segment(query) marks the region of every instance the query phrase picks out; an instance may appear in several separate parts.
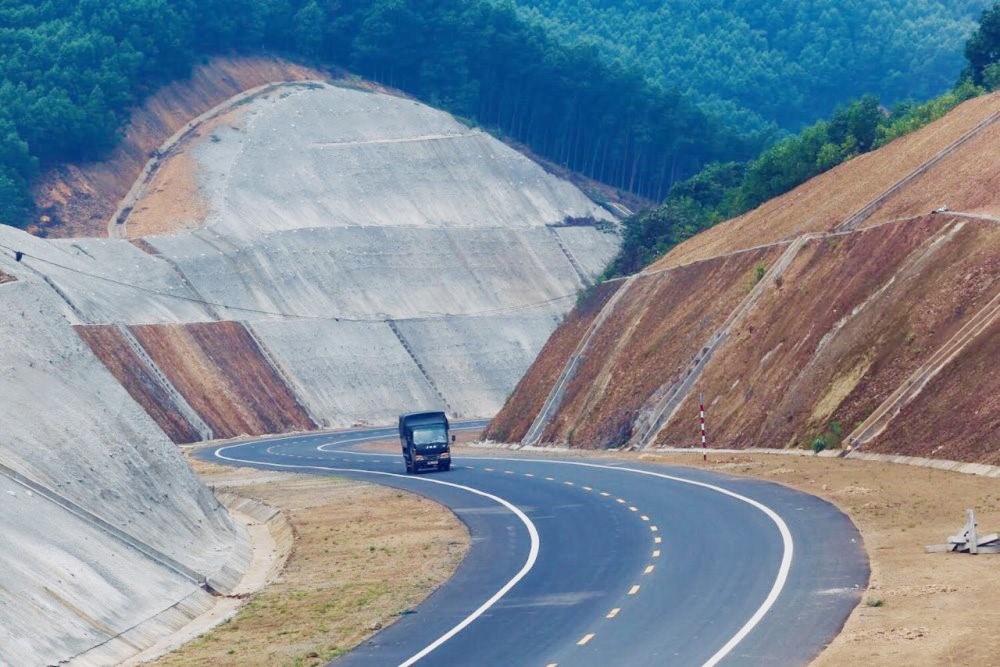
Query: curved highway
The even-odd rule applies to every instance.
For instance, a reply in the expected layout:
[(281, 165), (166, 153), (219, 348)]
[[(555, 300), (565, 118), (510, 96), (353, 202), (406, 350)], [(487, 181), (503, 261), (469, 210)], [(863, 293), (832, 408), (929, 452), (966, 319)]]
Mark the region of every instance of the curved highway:
[[(405, 475), (402, 456), (355, 450), (362, 442), (397, 437), (393, 427), (284, 437), (203, 450), (199, 456), (228, 463), (350, 477), (415, 492), (448, 506), (469, 527), (473, 544), (453, 577), (420, 605), (334, 663), (338, 665), (529, 665), (546, 666), (671, 665), (792, 665), (809, 663), (837, 633), (868, 583), (868, 566), (858, 531), (841, 512), (828, 503), (778, 485), (701, 471), (620, 461), (484, 455), (455, 456), (451, 472)], [(422, 565), (416, 561), (398, 576), (412, 576)], [(484, 422), (467, 422), (454, 428), (482, 428)]]

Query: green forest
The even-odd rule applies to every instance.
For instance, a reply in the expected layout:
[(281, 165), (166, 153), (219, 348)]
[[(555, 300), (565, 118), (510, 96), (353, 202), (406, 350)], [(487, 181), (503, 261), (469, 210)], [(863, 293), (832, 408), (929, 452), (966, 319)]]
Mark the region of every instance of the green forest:
[(550, 37), (542, 27), (520, 17), (513, 5), (483, 0), (368, 0), (344, 4), (336, 0), (42, 0), (38, 2), (0, 2), (0, 221), (23, 226), (33, 212), (28, 186), (39, 171), (59, 162), (96, 159), (113, 146), (131, 107), (164, 83), (186, 75), (197, 60), (213, 54), (274, 52), (316, 64), (337, 66), (405, 91), (529, 147), (537, 154), (611, 185), (659, 201), (679, 175), (690, 175), (708, 161), (750, 157), (761, 147), (737, 136), (676, 92), (649, 82), (639, 69), (607, 61), (594, 49), (584, 45), (568, 46)]
[(905, 99), (926, 99), (942, 93), (955, 83), (956, 73), (962, 66), (962, 46), (991, 0), (789, 0), (774, 3), (755, 0), (664, 2), (657, 0), (516, 0), (526, 15), (541, 22), (566, 43), (584, 42), (596, 46), (607, 58), (639, 66), (654, 80), (699, 100), (702, 107), (727, 118), (731, 124), (752, 131), (795, 130), (828, 115), (845, 100), (872, 93), (889, 105)]
[[(948, 98), (924, 104), (901, 103), (887, 119), (872, 96), (843, 107), (832, 117), (768, 147), (763, 135), (749, 136), (734, 114), (708, 112), (703, 101), (722, 97), (726, 86), (756, 95), (767, 87), (743, 76), (753, 69), (734, 54), (724, 70), (714, 71), (701, 88), (653, 77), (638, 50), (628, 58), (610, 57), (600, 37), (570, 40), (553, 31), (554, 19), (503, 0), (161, 0), (0, 0), (0, 222), (23, 226), (34, 216), (30, 185), (42, 170), (62, 162), (97, 160), (115, 144), (131, 109), (162, 84), (188, 75), (193, 65), (213, 54), (271, 52), (321, 66), (340, 68), (400, 89), (530, 149), (546, 159), (623, 190), (660, 203), (677, 214), (648, 211), (642, 235), (630, 227), (620, 268), (647, 261), (682, 236), (758, 203), (843, 160), (924, 123), (954, 101), (996, 85), (1000, 10), (995, 4), (966, 44), (965, 83)], [(833, 51), (823, 46), (825, 64), (800, 52), (794, 58), (832, 103), (847, 101), (847, 79), (880, 90), (898, 79), (890, 95), (921, 95), (932, 85), (885, 54), (878, 67), (848, 59), (836, 65)], [(951, 51), (960, 59), (968, 16), (983, 0), (961, 0), (943, 13), (943, 3), (922, 0), (884, 16), (872, 14), (864, 30), (882, 30), (899, 23), (914, 41), (922, 34), (915, 26), (930, 25), (938, 39), (958, 35)], [(786, 32), (812, 32), (843, 19), (852, 34), (859, 29), (862, 3), (848, 2), (815, 17), (790, 0), (763, 14), (753, 3), (736, 2), (728, 12), (740, 15), (760, 38), (783, 23)], [(730, 25), (720, 12), (706, 10), (692, 31), (706, 35)], [(802, 81), (779, 70), (779, 85), (796, 92)], [(948, 75), (934, 83), (957, 78), (963, 64), (957, 61)], [(699, 62), (708, 56), (694, 49), (688, 57)], [(642, 0), (630, 0), (630, 11), (647, 6)], [(782, 101), (777, 107), (817, 109)], [(873, 67), (886, 76), (861, 75)], [(781, 34), (800, 45), (810, 40)]]

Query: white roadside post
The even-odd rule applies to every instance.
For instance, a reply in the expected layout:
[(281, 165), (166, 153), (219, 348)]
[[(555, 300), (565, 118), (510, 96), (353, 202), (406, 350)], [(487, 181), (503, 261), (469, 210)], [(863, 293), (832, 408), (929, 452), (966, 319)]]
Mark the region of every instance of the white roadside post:
[(701, 441), (703, 452), (703, 462), (707, 462), (707, 443), (705, 423), (705, 416), (703, 394), (699, 393), (700, 419)]

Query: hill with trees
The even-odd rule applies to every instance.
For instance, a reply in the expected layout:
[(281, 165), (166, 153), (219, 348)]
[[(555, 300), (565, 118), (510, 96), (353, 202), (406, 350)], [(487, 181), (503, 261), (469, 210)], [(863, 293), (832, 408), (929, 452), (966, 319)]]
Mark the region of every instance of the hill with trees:
[(829, 119), (816, 122), (796, 134), (782, 139), (747, 163), (711, 164), (687, 181), (675, 183), (662, 204), (626, 219), (623, 243), (619, 253), (606, 272), (607, 277), (620, 276), (638, 271), (683, 241), (723, 220), (743, 214), (852, 158), (879, 148), (940, 118), (963, 102), (987, 91), (1000, 88), (1000, 1), (981, 15), (979, 25), (966, 44), (967, 63), (955, 88), (924, 103), (901, 102), (890, 111), (881, 105), (877, 97), (869, 95), (839, 107)]
[(873, 93), (889, 105), (908, 98), (922, 100), (942, 93), (953, 84), (962, 59), (962, 44), (972, 31), (977, 17), (991, 0), (872, 0), (865, 2), (834, 0), (790, 0), (762, 3), (751, 0), (737, 0), (721, 4), (710, 0), (665, 3), (651, 0), (516, 0), (527, 16), (540, 21), (567, 43), (582, 41), (601, 51), (605, 57), (641, 67), (650, 78), (700, 101), (703, 108), (725, 116), (743, 129), (760, 131), (776, 127), (794, 131), (829, 114), (847, 99)]
[(611, 185), (659, 200), (678, 176), (693, 173), (708, 160), (748, 157), (756, 151), (677, 93), (649, 82), (639, 69), (609, 62), (588, 46), (567, 46), (549, 36), (543, 28), (523, 19), (512, 5), (461, 0), (368, 0), (350, 5), (303, 0), (174, 1), (144, 0), (83, 1), (49, 0), (42, 3), (6, 3), (0, 9), (0, 221), (23, 226), (33, 211), (28, 186), (39, 171), (59, 162), (97, 159), (113, 145), (130, 108), (160, 85), (187, 74), (194, 63), (213, 54), (278, 52), (311, 62), (337, 66), (407, 92), (526, 145), (542, 156)]

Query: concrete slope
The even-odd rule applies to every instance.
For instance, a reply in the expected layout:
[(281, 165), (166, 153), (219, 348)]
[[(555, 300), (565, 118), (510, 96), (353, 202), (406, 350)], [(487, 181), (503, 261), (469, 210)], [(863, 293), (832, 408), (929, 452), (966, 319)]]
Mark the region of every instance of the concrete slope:
[[(573, 187), (485, 133), (468, 128), (446, 114), (401, 97), (334, 86), (314, 81), (261, 89), (170, 142), (134, 205), (146, 228), (169, 229), (170, 210), (154, 221), (151, 207), (168, 193), (197, 198), (203, 217), (193, 230), (188, 219), (174, 232), (133, 240), (80, 238), (49, 242), (12, 231), (0, 235), (5, 247), (26, 253), (22, 265), (50, 284), (66, 314), (135, 398), (176, 441), (293, 430), (381, 421), (408, 409), (445, 408), (466, 416), (494, 415), (582, 288), (590, 284), (616, 250), (619, 241), (612, 216)], [(206, 326), (226, 341), (211, 353), (210, 336), (197, 334)], [(386, 359), (400, 359), (398, 379), (386, 377)], [(367, 352), (378, 339), (388, 344), (387, 353)], [(185, 183), (174, 182), (178, 165), (187, 170)], [(358, 355), (372, 366), (363, 367), (349, 355)]]
[(74, 332), (63, 301), (47, 282), (0, 252), (0, 268), (18, 280), (0, 285), (0, 388), (0, 424), (0, 482), (5, 500), (0, 509), (4, 538), (0, 543), (0, 592), (0, 664), (52, 664), (104, 645), (104, 664), (118, 660), (132, 650), (111, 640), (117, 634), (134, 628), (141, 644), (144, 626), (166, 613), (180, 623), (205, 595), (200, 583), (206, 579), (222, 591), (232, 586), (249, 557), (245, 536), (206, 488), (197, 479), (166, 436)]

